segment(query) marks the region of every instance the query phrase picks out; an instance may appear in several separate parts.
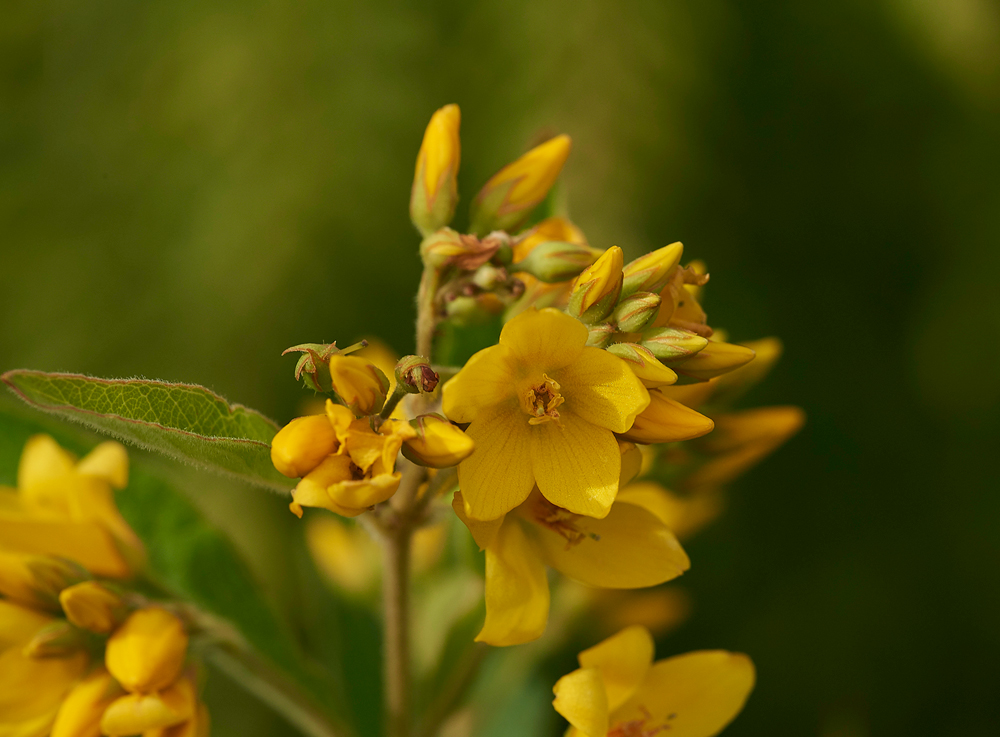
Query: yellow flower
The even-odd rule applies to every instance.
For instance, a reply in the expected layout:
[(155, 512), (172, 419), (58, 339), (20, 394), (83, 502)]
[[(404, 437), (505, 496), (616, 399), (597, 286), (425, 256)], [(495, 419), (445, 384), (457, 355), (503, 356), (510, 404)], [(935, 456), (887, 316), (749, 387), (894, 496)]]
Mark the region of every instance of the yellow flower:
[(25, 553), (57, 556), (75, 561), (94, 574), (109, 577), (126, 577), (143, 564), (145, 555), (142, 544), (118, 511), (114, 501), (113, 488), (124, 488), (128, 477), (128, 459), (124, 448), (116, 442), (102, 443), (79, 462), (46, 434), (30, 438), (24, 449), (19, 466), (17, 491), (0, 489), (0, 549)]
[(652, 586), (676, 577), (689, 568), (688, 558), (671, 531), (652, 513), (638, 504), (617, 501), (603, 520), (577, 515), (554, 505), (535, 490), (523, 504), (501, 519), (483, 522), (467, 516), (461, 492), (456, 494), (452, 505), (486, 555), (486, 621), (476, 640), (499, 646), (519, 644), (535, 639), (544, 632), (548, 616), (549, 594), (546, 565), (581, 583), (604, 588), (638, 588)]
[(621, 293), (623, 281), (622, 267), (623, 263), (623, 250), (617, 246), (612, 246), (595, 262), (584, 270), (576, 279), (569, 299), (568, 312), (588, 323), (598, 322), (609, 316), (614, 309)]
[(415, 463), (432, 468), (444, 468), (454, 466), (471, 455), (475, 445), (471, 437), (456, 426), (444, 419), (435, 415), (423, 415), (414, 420), (416, 437), (405, 442), (402, 451), (404, 456)]
[(112, 737), (122, 737), (140, 734), (181, 724), (196, 717), (197, 701), (194, 686), (188, 677), (182, 677), (162, 691), (150, 693), (131, 693), (120, 697), (109, 704), (103, 714), (100, 725), (102, 734)]
[(356, 415), (367, 415), (377, 412), (384, 404), (389, 386), (388, 378), (374, 363), (353, 355), (338, 355), (330, 357), (329, 365), (334, 391)]
[(489, 180), (475, 198), (471, 207), (472, 233), (483, 234), (496, 229), (512, 231), (523, 222), (534, 208), (542, 202), (557, 179), (570, 152), (571, 140), (566, 134), (555, 137), (536, 147), (502, 169)]
[(177, 679), (183, 666), (187, 651), (188, 637), (183, 624), (177, 616), (159, 607), (150, 607), (133, 612), (106, 642), (105, 663), (108, 670), (125, 689), (131, 692), (148, 693), (164, 689)]
[(636, 417), (631, 428), (621, 434), (622, 438), (638, 443), (664, 443), (692, 439), (709, 433), (714, 427), (713, 420), (664, 395), (659, 388), (648, 392), (650, 399), (649, 405)]
[(87, 572), (75, 562), (55, 557), (18, 553), (10, 553), (0, 550), (0, 593), (12, 600), (33, 607), (50, 609), (55, 611), (59, 609), (58, 594), (64, 587), (77, 583), (88, 577)]
[(536, 484), (549, 502), (578, 514), (604, 518), (616, 496), (621, 459), (614, 432), (626, 432), (649, 403), (649, 393), (624, 362), (605, 351), (585, 346), (589, 331), (582, 323), (552, 308), (524, 312), (505, 324), (498, 344), (476, 353), (443, 389), (443, 411), (454, 422), (471, 423), (466, 431), (476, 444), (476, 451), (459, 465), (459, 480), (469, 517), (480, 520), (497, 519), (523, 502)]
[(436, 111), (427, 126), (418, 155), (411, 194), (410, 209), (411, 219), (420, 231), (426, 234), (445, 226), (451, 221), (458, 200), (457, 185), (457, 175), (460, 159), (460, 144), (459, 131), (461, 116), (459, 106), (450, 103)]
[(86, 581), (63, 589), (59, 594), (59, 600), (68, 620), (77, 627), (101, 634), (109, 633), (123, 621), (126, 611), (122, 598), (101, 584), (93, 581)]
[(741, 710), (755, 683), (755, 667), (746, 655), (717, 650), (692, 652), (653, 663), (654, 647), (651, 635), (644, 627), (629, 627), (578, 655), (581, 668), (558, 680), (554, 687), (554, 708), (572, 724), (566, 737), (628, 737), (657, 734), (663, 731), (677, 737), (712, 737), (726, 727)]
[(62, 703), (57, 714), (50, 737), (86, 737), (100, 734), (101, 720), (106, 709), (111, 703), (126, 693), (104, 668), (99, 668), (73, 687)]
[[(321, 463), (327, 456), (336, 451), (340, 443), (335, 428), (328, 416), (324, 414), (295, 418), (272, 439), (271, 448), (271, 458), (276, 469), (284, 475), (293, 478), (303, 477)], [(348, 425), (354, 420), (353, 415), (346, 419)]]

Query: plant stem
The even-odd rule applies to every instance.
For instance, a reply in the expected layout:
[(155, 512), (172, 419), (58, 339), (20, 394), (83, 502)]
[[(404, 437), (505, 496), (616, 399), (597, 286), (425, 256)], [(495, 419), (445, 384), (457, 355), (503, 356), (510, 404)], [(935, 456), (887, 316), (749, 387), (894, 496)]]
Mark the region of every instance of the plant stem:
[(416, 350), (416, 354), (425, 357), (429, 360), (433, 360), (433, 339), (437, 324), (435, 300), (440, 283), (440, 273), (435, 267), (425, 266), (422, 275), (417, 296)]
[(411, 725), (411, 680), (409, 629), (409, 566), (411, 533), (406, 525), (385, 534), (382, 539), (383, 547), (384, 671), (386, 726), (388, 737), (409, 737)]

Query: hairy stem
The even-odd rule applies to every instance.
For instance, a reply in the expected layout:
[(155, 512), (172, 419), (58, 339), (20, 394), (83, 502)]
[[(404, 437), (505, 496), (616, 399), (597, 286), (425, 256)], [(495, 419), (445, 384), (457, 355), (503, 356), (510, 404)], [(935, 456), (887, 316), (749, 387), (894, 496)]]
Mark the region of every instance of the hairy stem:
[(399, 529), (382, 536), (383, 554), (384, 668), (386, 727), (388, 737), (408, 737), (411, 725), (411, 683), (409, 628), (409, 585), (410, 531), (406, 529)]
[(422, 275), (417, 296), (416, 355), (425, 357), (429, 360), (433, 360), (433, 340), (437, 325), (437, 320), (435, 300), (440, 283), (440, 273), (435, 267), (425, 266)]

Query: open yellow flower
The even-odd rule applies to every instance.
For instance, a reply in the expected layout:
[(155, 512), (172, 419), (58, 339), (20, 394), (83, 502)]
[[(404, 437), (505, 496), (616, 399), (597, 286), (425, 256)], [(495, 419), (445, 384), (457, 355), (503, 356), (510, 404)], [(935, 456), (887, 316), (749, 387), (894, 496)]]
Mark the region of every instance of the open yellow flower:
[(578, 655), (581, 668), (560, 679), (554, 686), (554, 708), (572, 724), (566, 737), (638, 737), (666, 732), (673, 737), (712, 737), (724, 729), (741, 710), (755, 683), (755, 669), (747, 655), (718, 650), (692, 652), (653, 663), (654, 647), (652, 637), (645, 628), (633, 625)]
[(115, 442), (103, 442), (79, 462), (47, 435), (36, 435), (25, 446), (19, 465), (17, 490), (0, 488), (0, 549), (12, 552), (57, 556), (75, 561), (95, 575), (120, 578), (126, 577), (143, 564), (145, 555), (142, 543), (121, 516), (114, 501), (113, 489), (125, 487), (128, 477), (128, 459), (124, 447)]
[(459, 465), (458, 472), (468, 517), (479, 520), (495, 520), (525, 501), (535, 484), (548, 501), (573, 513), (601, 518), (607, 515), (617, 492), (621, 458), (614, 432), (625, 432), (649, 403), (649, 394), (625, 362), (605, 351), (585, 346), (588, 330), (582, 323), (553, 308), (523, 312), (505, 325), (498, 344), (476, 353), (443, 390), (443, 410), (451, 421), (470, 424), (467, 431), (476, 444), (476, 451)]
[(486, 621), (476, 640), (499, 646), (519, 644), (538, 638), (544, 631), (548, 618), (549, 594), (546, 565), (569, 577), (587, 585), (605, 588), (641, 588), (655, 585), (677, 577), (689, 568), (689, 559), (670, 530), (652, 513), (639, 504), (615, 502), (609, 514), (601, 519), (574, 514), (551, 503), (535, 490), (525, 502), (503, 518), (484, 522), (467, 517), (461, 491), (454, 496), (453, 507), (486, 555)]

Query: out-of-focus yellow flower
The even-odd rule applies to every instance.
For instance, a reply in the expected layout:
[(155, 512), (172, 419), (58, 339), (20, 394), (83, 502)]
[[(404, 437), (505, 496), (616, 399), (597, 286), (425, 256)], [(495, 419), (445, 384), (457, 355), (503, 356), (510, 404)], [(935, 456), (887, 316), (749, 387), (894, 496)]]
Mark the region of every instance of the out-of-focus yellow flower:
[(188, 639), (183, 622), (175, 615), (160, 607), (148, 607), (132, 613), (108, 640), (105, 653), (105, 662), (107, 669), (126, 690), (136, 693), (148, 693), (164, 689), (177, 680), (185, 661)]
[(352, 594), (367, 594), (376, 587), (380, 574), (380, 552), (378, 544), (359, 526), (346, 524), (331, 516), (325, 515), (310, 518), (306, 527), (306, 541), (311, 554), (321, 572), (338, 587)]
[(627, 296), (639, 291), (659, 292), (665, 285), (669, 277), (678, 265), (683, 253), (683, 246), (679, 241), (642, 256), (623, 267), (623, 273), (624, 277), (622, 295)]
[(413, 184), (411, 192), (410, 211), (411, 219), (418, 229), (425, 235), (446, 225), (451, 221), (458, 200), (457, 177), (460, 160), (460, 143), (459, 132), (461, 116), (459, 106), (450, 103), (434, 113), (426, 129), (417, 159)]
[(444, 468), (454, 466), (470, 456), (474, 450), (475, 444), (472, 438), (455, 425), (443, 418), (435, 415), (421, 415), (410, 424), (415, 426), (416, 434), (414, 438), (405, 441), (402, 451), (404, 456), (415, 463), (432, 468)]
[(51, 615), (31, 607), (16, 603), (6, 599), (0, 599), (0, 651), (12, 646), (21, 646), (30, 641), (39, 630), (56, 620)]
[(0, 593), (12, 600), (33, 607), (50, 609), (58, 612), (59, 606), (58, 595), (61, 590), (88, 577), (86, 570), (69, 560), (47, 556), (5, 552), (0, 549)]
[(121, 597), (100, 583), (93, 581), (86, 581), (64, 588), (59, 594), (59, 600), (68, 620), (75, 626), (100, 634), (108, 634), (126, 618), (126, 607)]
[(641, 506), (627, 502), (616, 502), (603, 520), (575, 514), (552, 503), (535, 490), (525, 502), (503, 518), (482, 522), (468, 517), (461, 493), (456, 493), (453, 503), (455, 511), (469, 529), (480, 548), (486, 550), (486, 621), (476, 640), (499, 646), (519, 644), (538, 638), (544, 631), (548, 617), (549, 597), (546, 566), (554, 568), (570, 578), (585, 584), (605, 588), (638, 588), (652, 586), (676, 577), (689, 568), (689, 560), (673, 534), (656, 516)]
[(59, 708), (50, 737), (88, 737), (100, 734), (101, 720), (107, 707), (115, 700), (125, 695), (125, 691), (121, 687), (104, 668), (99, 668), (73, 687)]
[(330, 358), (329, 365), (334, 391), (358, 416), (373, 414), (381, 408), (385, 401), (389, 387), (388, 377), (373, 363), (355, 355), (335, 355)]
[(638, 443), (663, 443), (687, 440), (705, 435), (713, 429), (714, 424), (711, 419), (667, 397), (658, 389), (648, 390), (650, 401), (648, 406), (635, 418), (634, 423), (628, 430), (620, 434), (622, 438)]
[(720, 491), (716, 488), (706, 488), (696, 493), (681, 495), (672, 492), (652, 481), (639, 481), (623, 487), (619, 493), (619, 500), (642, 506), (659, 518), (681, 540), (688, 539), (717, 518), (724, 510), (724, 500)]
[[(596, 615), (602, 632), (616, 632), (624, 627), (636, 625), (645, 627), (657, 638), (672, 631), (689, 618), (692, 609), (691, 596), (679, 586), (671, 584), (643, 590), (621, 590), (589, 589), (592, 610)], [(589, 622), (593, 623), (593, 617), (588, 617)]]
[(114, 501), (113, 488), (124, 488), (128, 477), (128, 459), (124, 448), (116, 442), (102, 443), (79, 462), (47, 435), (36, 435), (26, 443), (19, 466), (17, 491), (0, 489), (0, 549), (15, 552), (56, 556), (76, 561), (93, 574), (108, 577), (126, 577), (145, 562), (143, 545), (119, 513)]
[(613, 246), (579, 275), (574, 283), (567, 308), (570, 315), (577, 317), (588, 323), (600, 322), (610, 315), (617, 304), (621, 291), (623, 280), (622, 268), (623, 264), (623, 253), (621, 247)]
[(649, 401), (648, 392), (624, 362), (604, 350), (585, 347), (588, 331), (582, 323), (555, 309), (528, 310), (504, 325), (499, 344), (478, 352), (443, 389), (443, 410), (451, 421), (471, 424), (466, 431), (476, 443), (476, 451), (459, 465), (459, 477), (468, 516), (478, 520), (497, 519), (523, 502), (536, 484), (547, 500), (576, 514), (605, 517), (617, 493), (621, 458), (613, 432), (626, 432)]
[(129, 735), (145, 734), (149, 731), (162, 729), (183, 723), (196, 717), (197, 701), (194, 687), (189, 677), (182, 677), (162, 691), (149, 693), (131, 693), (120, 697), (110, 703), (104, 711), (100, 724), (102, 734), (112, 737), (125, 737)]
[(567, 135), (559, 135), (534, 148), (502, 169), (487, 182), (477, 195), (471, 207), (472, 233), (483, 234), (496, 229), (513, 231), (524, 221), (535, 207), (542, 202), (557, 179), (570, 152), (571, 140)]
[(702, 381), (707, 380), (734, 370), (752, 361), (756, 355), (753, 350), (744, 346), (709, 340), (703, 348), (693, 355), (669, 361), (668, 365), (678, 373)]
[(746, 655), (717, 650), (692, 652), (653, 663), (654, 647), (652, 637), (645, 628), (636, 626), (627, 628), (578, 655), (581, 668), (558, 680), (554, 687), (554, 708), (572, 724), (566, 737), (590, 737), (650, 735), (665, 731), (684, 737), (713, 737), (732, 721), (741, 710), (755, 683), (755, 667)]

